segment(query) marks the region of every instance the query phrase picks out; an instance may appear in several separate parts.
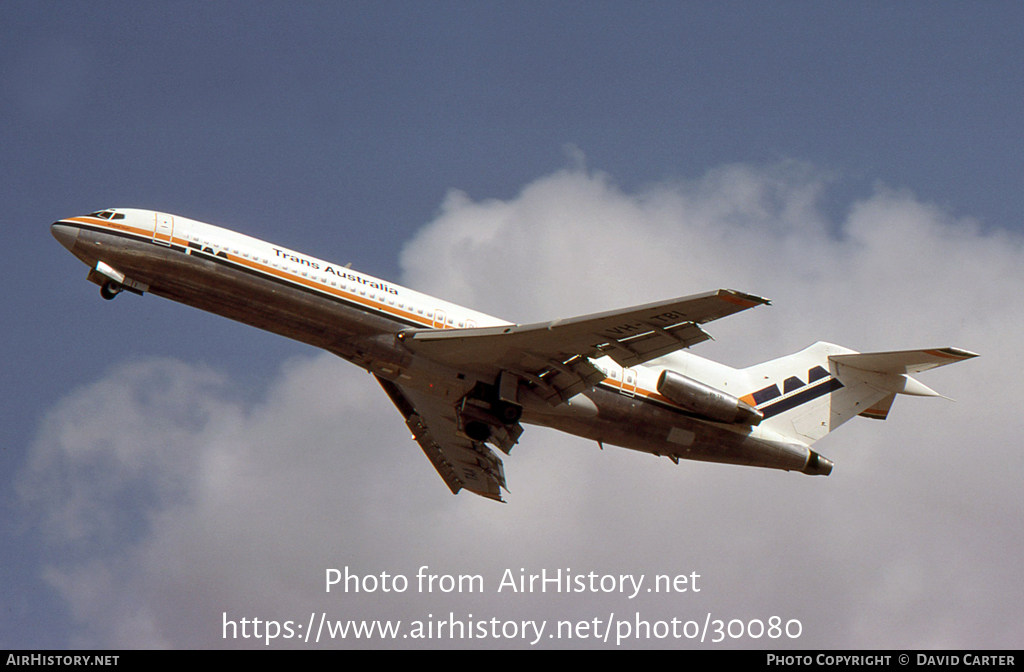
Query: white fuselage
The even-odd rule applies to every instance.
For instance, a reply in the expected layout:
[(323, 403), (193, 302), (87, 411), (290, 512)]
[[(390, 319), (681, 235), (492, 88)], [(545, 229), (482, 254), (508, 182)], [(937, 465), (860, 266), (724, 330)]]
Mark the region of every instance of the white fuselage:
[[(53, 233), (63, 245), (92, 269), (89, 278), (109, 289), (108, 278), (122, 288), (157, 294), (327, 349), (388, 380), (455, 401), (480, 384), (495, 385), (494, 377), (470, 367), (453, 367), (410, 354), (395, 335), (410, 329), (468, 329), (506, 326), (512, 323), (358, 272), (347, 267), (216, 226), (153, 211), (118, 209), (62, 220), (53, 224)], [(799, 442), (784, 439), (766, 427), (729, 425), (694, 416), (658, 392), (657, 382), (666, 367), (741, 398), (756, 389), (758, 381), (749, 380), (747, 373), (679, 351), (651, 364), (624, 367), (608, 356), (590, 360), (606, 377), (600, 383), (557, 408), (527, 395), (522, 401), (522, 422), (546, 425), (601, 442), (672, 457), (798, 470), (805, 469), (814, 454)]]

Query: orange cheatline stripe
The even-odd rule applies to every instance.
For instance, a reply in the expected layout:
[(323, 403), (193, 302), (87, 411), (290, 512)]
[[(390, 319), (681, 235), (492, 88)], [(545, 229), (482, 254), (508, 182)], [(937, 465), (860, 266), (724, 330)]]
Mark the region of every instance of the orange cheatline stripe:
[[(655, 391), (649, 390), (637, 385), (633, 391), (634, 394), (650, 399), (653, 399), (683, 410), (687, 410), (677, 403)], [(606, 376), (602, 383), (623, 390), (624, 384), (620, 381)]]
[[(271, 275), (320, 291), (372, 308), (378, 311), (399, 316), (406, 316), (413, 321), (423, 324), (431, 324), (434, 322), (425, 316), (419, 316), (414, 313), (366, 297), (362, 297), (354, 292), (350, 294), (342, 289), (325, 285), (320, 282), (265, 265), (257, 261), (231, 255), (231, 260), (239, 264), (267, 274)], [(447, 324), (440, 328), (449, 328)]]
[(100, 225), (105, 228), (114, 229), (147, 236), (149, 235), (147, 229), (140, 229), (127, 225), (97, 218), (83, 217), (73, 217), (64, 221), (76, 221), (82, 223), (93, 225)]
[[(433, 325), (433, 319), (415, 313), (349, 292), (287, 271), (263, 264), (254, 259), (248, 259), (231, 253), (227, 259), (241, 266), (297, 284), (358, 303), (376, 310), (398, 316), (406, 316), (412, 321), (427, 325)], [(124, 225), (116, 225), (106, 220), (79, 218), (73, 218), (69, 221), (79, 221), (83, 223), (98, 224), (105, 228), (115, 228), (133, 232), (147, 239), (151, 239), (151, 232), (147, 229), (141, 229)], [(659, 393), (646, 389), (637, 384), (630, 386), (634, 394), (658, 400), (673, 406), (680, 406)], [(190, 250), (187, 240), (171, 236), (169, 242), (180, 245)], [(607, 377), (602, 381), (622, 389), (625, 383)], [(445, 323), (440, 329), (456, 328)]]
[[(363, 305), (382, 312), (403, 317), (426, 326), (433, 326), (433, 319), (361, 296), (354, 292), (352, 293), (299, 276), (234, 254), (228, 257), (232, 262), (269, 275)], [(142, 229), (97, 218), (87, 217), (74, 217), (67, 220), (99, 226), (103, 228), (120, 230), (138, 235), (149, 240), (153, 240), (153, 232), (148, 229)], [(166, 241), (189, 249), (187, 240), (172, 236)], [(441, 328), (456, 328), (445, 324)]]
[[(261, 263), (253, 259), (246, 259), (237, 255), (229, 255), (230, 260), (259, 272), (264, 273), (335, 296), (354, 302), (384, 313), (405, 317), (410, 320), (428, 326), (433, 326), (433, 320), (425, 315), (421, 315), (362, 296), (354, 291), (350, 293), (346, 290), (328, 285), (296, 274)], [(457, 328), (444, 323), (440, 329)], [(187, 242), (178, 244), (184, 244), (187, 248)]]

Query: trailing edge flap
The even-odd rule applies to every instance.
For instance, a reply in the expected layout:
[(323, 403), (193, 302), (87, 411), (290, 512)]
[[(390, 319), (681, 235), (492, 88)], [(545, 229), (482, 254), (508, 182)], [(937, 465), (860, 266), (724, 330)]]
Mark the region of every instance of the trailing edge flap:
[(454, 495), (464, 488), (484, 497), (503, 502), (500, 489), (507, 489), (502, 462), (486, 445), (458, 435), (454, 408), (437, 399), (408, 390), (395, 383), (375, 376), (389, 397), (404, 417), (413, 436)]
[[(834, 372), (840, 380), (847, 377), (857, 378), (878, 389), (896, 393), (920, 396), (944, 396), (935, 392), (909, 375), (965, 360), (978, 356), (974, 353), (956, 348), (949, 347), (935, 349), (832, 355), (828, 358), (837, 368)], [(871, 417), (885, 416), (888, 412), (887, 408)]]
[(769, 303), (768, 299), (721, 288), (712, 292), (608, 312), (537, 324), (446, 330), (408, 330), (400, 335), (411, 350), (426, 357), (452, 365), (476, 369), (507, 370), (534, 384), (539, 394), (556, 406), (603, 380), (605, 375), (586, 359), (608, 356), (624, 367), (634, 366), (711, 338), (700, 325), (755, 306)]

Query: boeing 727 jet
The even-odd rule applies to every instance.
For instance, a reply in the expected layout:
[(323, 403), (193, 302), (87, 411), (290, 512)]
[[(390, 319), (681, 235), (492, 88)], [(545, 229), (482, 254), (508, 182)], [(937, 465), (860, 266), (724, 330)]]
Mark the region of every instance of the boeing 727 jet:
[(513, 324), (298, 252), (219, 227), (159, 212), (118, 208), (60, 220), (51, 225), (53, 237), (90, 268), (87, 277), (107, 300), (126, 292), (162, 296), (324, 349), (372, 372), (404, 419), (414, 438), (453, 494), (465, 489), (500, 502), (507, 487), (503, 463), (495, 449), (507, 455), (522, 436), (524, 424), (544, 425), (592, 440), (667, 457), (788, 470), (828, 476), (833, 463), (810, 448), (813, 443), (855, 416), (885, 419), (897, 394), (941, 396), (909, 375), (976, 356), (954, 347), (864, 354), (821, 341), (795, 354), (739, 370), (695, 356), (685, 349), (710, 338), (703, 324), (770, 302), (762, 297), (726, 289), (602, 313), (535, 324)]

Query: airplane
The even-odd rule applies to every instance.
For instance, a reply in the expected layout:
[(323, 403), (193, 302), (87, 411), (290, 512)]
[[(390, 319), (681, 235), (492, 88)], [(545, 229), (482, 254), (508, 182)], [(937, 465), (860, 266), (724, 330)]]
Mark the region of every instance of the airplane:
[(765, 298), (727, 288), (598, 314), (531, 324), (514, 324), (317, 258), (216, 226), (165, 213), (138, 209), (112, 208), (53, 222), (51, 234), (89, 268), (87, 277), (108, 301), (123, 293), (158, 295), (327, 350), (371, 372), (403, 417), (413, 437), (454, 495), (465, 489), (498, 502), (508, 490), (503, 461), (493, 449), (508, 455), (523, 433), (523, 424), (546, 426), (595, 441), (671, 458), (752, 466), (828, 476), (834, 465), (810, 446), (855, 416), (885, 420), (897, 395), (941, 396), (909, 375), (978, 356), (955, 347), (864, 353), (821, 341), (797, 353), (738, 370), (694, 355), (686, 349), (710, 338), (704, 324), (770, 302)]

